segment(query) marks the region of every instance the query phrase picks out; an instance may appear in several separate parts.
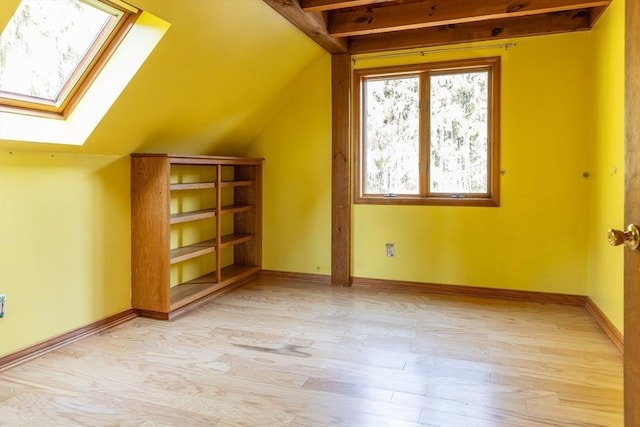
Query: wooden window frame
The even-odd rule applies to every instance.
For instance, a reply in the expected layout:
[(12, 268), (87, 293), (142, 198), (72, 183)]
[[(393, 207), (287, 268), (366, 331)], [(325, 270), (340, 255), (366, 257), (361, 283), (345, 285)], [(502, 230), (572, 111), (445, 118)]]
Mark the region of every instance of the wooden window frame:
[[(408, 205), (478, 206), (489, 207), (498, 207), (500, 202), (500, 57), (491, 57), (408, 65), (353, 70), (353, 109), (354, 173), (354, 204)], [(474, 71), (475, 70), (487, 70), (489, 74), (488, 101), (488, 147), (487, 168), (488, 190), (486, 194), (443, 193), (429, 194), (429, 128), (428, 110), (429, 76), (454, 72)], [(362, 87), (365, 80), (384, 77), (405, 76), (420, 76), (420, 118), (419, 142), (420, 146), (419, 167), (420, 173), (419, 194), (413, 195), (401, 194), (397, 195), (363, 194), (363, 142), (362, 127), (363, 123), (361, 107), (363, 103)]]
[(122, 1), (95, 0), (124, 13), (112, 30), (103, 29), (60, 91), (58, 98), (53, 102), (49, 100), (36, 97), (0, 91), (0, 111), (4, 111), (22, 114), (26, 114), (51, 118), (66, 119), (78, 103), (137, 20), (141, 13), (139, 9), (122, 5)]

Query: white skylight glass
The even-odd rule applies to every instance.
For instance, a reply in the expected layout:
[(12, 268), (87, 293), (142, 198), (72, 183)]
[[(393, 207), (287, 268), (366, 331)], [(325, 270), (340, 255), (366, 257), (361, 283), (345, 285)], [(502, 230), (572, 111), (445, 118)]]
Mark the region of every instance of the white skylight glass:
[(99, 0), (22, 0), (9, 22), (0, 35), (0, 96), (2, 101), (13, 100), (18, 102), (18, 107), (35, 108), (30, 104), (41, 104), (52, 107), (48, 111), (55, 111), (66, 102), (68, 96), (72, 95), (95, 63), (96, 59), (125, 15), (125, 11), (119, 9)]

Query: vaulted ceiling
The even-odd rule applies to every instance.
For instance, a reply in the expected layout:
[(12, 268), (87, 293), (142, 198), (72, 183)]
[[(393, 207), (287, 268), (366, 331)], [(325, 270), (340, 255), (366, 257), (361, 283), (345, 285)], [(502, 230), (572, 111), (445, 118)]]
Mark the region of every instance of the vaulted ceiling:
[[(171, 27), (92, 133), (83, 147), (29, 143), (21, 141), (0, 140), (0, 150), (72, 152), (121, 155), (133, 152), (173, 152), (199, 154), (241, 155), (269, 124), (273, 117), (282, 107), (283, 97), (292, 81), (306, 69), (327, 55), (324, 51), (260, 0), (126, 0), (131, 4), (170, 23)], [(0, 32), (3, 27), (2, 16), (7, 22), (20, 0), (0, 0)]]
[(591, 29), (612, 0), (358, 0), (263, 0), (330, 53), (348, 53), (355, 54), (432, 46), (566, 32)]
[[(110, 154), (121, 154), (136, 151), (160, 151), (197, 153), (240, 154), (264, 129), (281, 106), (282, 96), (293, 79), (326, 54), (318, 45), (331, 53), (346, 52), (354, 53), (384, 50), (578, 30), (590, 28), (610, 1), (578, 2), (574, 0), (523, 0), (523, 4), (492, 0), (435, 0), (429, 1), (393, 0), (128, 0), (133, 4), (169, 22), (171, 27), (158, 46), (110, 109), (83, 147), (56, 146), (55, 150)], [(53, 150), (48, 144), (32, 144), (0, 140), (0, 149)], [(0, 28), (4, 16), (17, 5), (17, 0), (0, 0)], [(275, 11), (290, 19), (306, 36), (279, 16)], [(426, 9), (433, 10), (430, 17), (420, 13)]]

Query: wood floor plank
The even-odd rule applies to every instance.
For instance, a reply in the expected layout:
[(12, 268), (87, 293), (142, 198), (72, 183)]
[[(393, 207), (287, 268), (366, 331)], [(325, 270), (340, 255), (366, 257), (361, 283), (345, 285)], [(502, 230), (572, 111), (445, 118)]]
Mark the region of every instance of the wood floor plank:
[(324, 391), (336, 394), (351, 396), (372, 401), (386, 402), (390, 402), (394, 392), (390, 390), (347, 381), (334, 379), (315, 378), (311, 378), (303, 384), (305, 389)]
[(341, 288), (286, 279), (263, 278), (251, 282), (202, 305), (170, 322), (139, 318), (58, 349), (0, 373), (0, 425), (57, 426), (127, 426), (150, 425), (311, 427), (316, 426), (477, 426), (484, 427), (599, 426), (614, 427), (622, 425), (622, 357), (583, 307), (472, 297), (420, 294), (415, 291), (361, 288)]

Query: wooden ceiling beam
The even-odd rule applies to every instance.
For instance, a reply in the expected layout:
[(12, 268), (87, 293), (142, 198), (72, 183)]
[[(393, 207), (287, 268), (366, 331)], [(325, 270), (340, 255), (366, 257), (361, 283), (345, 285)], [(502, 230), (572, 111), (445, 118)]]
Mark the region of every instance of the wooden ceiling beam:
[(532, 0), (525, 2), (521, 2), (505, 0), (432, 0), (415, 3), (401, 4), (383, 7), (329, 13), (329, 34), (334, 37), (347, 37), (394, 31), (409, 30), (478, 21), (517, 17), (596, 7), (606, 7), (612, 0)]
[(351, 38), (349, 48), (351, 54), (371, 53), (401, 49), (423, 48), (444, 45), (478, 41), (499, 40), (515, 37), (559, 33), (590, 29), (591, 23), (590, 13), (588, 9), (559, 12), (513, 18), (425, 28), (414, 30), (400, 31), (392, 33), (365, 35)]
[(303, 11), (308, 12), (318, 12), (341, 9), (352, 7), (367, 6), (373, 4), (395, 1), (396, 0), (300, 0)]
[(324, 15), (316, 12), (310, 13), (306, 13), (301, 9), (299, 0), (262, 0), (318, 44), (329, 53), (334, 54), (347, 53), (347, 44), (345, 40), (333, 37), (328, 34), (326, 21)]

